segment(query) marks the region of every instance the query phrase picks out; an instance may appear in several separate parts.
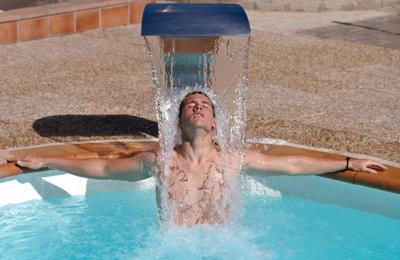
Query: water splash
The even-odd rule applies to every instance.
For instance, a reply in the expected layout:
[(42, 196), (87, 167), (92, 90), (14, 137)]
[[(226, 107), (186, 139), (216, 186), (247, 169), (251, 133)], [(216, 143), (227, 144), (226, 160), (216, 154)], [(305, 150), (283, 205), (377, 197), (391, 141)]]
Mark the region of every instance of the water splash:
[(175, 227), (168, 227), (160, 229), (156, 228), (151, 229), (148, 236), (152, 238), (143, 242), (143, 247), (136, 251), (133, 259), (186, 259), (188, 258), (193, 259), (276, 259), (275, 251), (259, 247), (256, 242), (258, 238), (254, 231), (239, 225), (228, 225), (226, 226), (213, 227), (205, 226), (197, 226), (189, 228)]
[[(236, 152), (240, 155), (239, 170), (242, 170), (243, 155), (245, 144), (246, 101), (247, 97), (247, 65), (249, 41), (249, 36), (199, 37), (167, 37), (150, 36), (145, 37), (152, 63), (152, 77), (156, 90), (156, 98), (155, 103), (157, 118), (159, 125), (159, 133), (161, 160), (163, 164), (161, 169), (164, 175), (168, 177), (169, 164), (164, 162), (170, 162), (173, 148), (181, 142), (181, 134), (178, 125), (179, 104), (188, 93), (195, 91), (201, 91), (208, 95), (214, 105), (216, 118), (217, 129), (215, 139), (224, 154)], [(160, 187), (160, 198), (164, 209), (171, 208), (166, 197), (166, 189), (162, 189), (161, 183), (158, 179), (158, 187)], [(165, 210), (161, 214), (163, 219), (170, 219)]]

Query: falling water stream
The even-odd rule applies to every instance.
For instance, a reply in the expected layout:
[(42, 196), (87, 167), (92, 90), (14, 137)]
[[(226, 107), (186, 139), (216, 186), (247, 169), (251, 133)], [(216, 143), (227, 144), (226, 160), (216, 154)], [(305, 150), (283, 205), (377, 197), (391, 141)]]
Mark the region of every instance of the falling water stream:
[[(145, 36), (146, 42), (151, 56), (153, 80), (156, 90), (156, 110), (159, 127), (159, 136), (161, 149), (162, 165), (163, 174), (168, 175), (171, 153), (174, 147), (180, 143), (181, 137), (178, 125), (179, 104), (188, 93), (195, 91), (201, 91), (208, 95), (215, 107), (216, 126), (215, 140), (221, 150), (221, 154), (229, 154), (236, 151), (240, 156), (239, 169), (242, 168), (243, 153), (245, 146), (245, 140), (244, 136), (246, 116), (247, 74), (247, 65), (249, 41), (250, 36), (196, 37), (169, 37)], [(166, 197), (165, 188), (159, 183), (164, 219), (170, 218), (166, 209), (171, 208)]]

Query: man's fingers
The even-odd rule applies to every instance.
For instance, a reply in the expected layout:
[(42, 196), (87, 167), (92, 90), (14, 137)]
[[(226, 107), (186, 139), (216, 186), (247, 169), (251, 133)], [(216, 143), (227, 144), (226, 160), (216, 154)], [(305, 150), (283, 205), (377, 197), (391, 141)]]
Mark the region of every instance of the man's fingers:
[(388, 168), (386, 166), (381, 164), (377, 164), (378, 167), (380, 167), (380, 169), (385, 170)]
[(29, 163), (30, 162), (26, 162), (24, 161), (19, 160), (15, 163), (19, 166), (24, 167), (28, 167)]
[(364, 163), (364, 167), (362, 167), (362, 171), (364, 171), (368, 173), (376, 174), (379, 172), (377, 171), (382, 171), (386, 169), (387, 169), (387, 167), (377, 162), (371, 161), (367, 161), (365, 165)]
[(378, 173), (376, 169), (375, 171), (373, 168), (366, 168), (364, 171), (368, 173), (375, 174), (377, 174)]
[(19, 166), (28, 168), (33, 169), (38, 169), (38, 168), (35, 164), (31, 162), (18, 160), (16, 164)]
[(372, 163), (367, 166), (368, 168), (380, 171), (386, 170), (387, 168), (387, 167), (379, 163), (375, 162)]

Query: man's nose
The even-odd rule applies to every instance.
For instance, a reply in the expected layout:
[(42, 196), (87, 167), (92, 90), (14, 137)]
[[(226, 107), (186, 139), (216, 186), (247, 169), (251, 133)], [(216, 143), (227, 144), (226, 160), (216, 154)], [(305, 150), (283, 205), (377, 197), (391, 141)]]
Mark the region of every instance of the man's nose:
[(195, 111), (200, 110), (198, 109), (202, 110), (202, 106), (200, 104), (196, 104), (194, 108)]

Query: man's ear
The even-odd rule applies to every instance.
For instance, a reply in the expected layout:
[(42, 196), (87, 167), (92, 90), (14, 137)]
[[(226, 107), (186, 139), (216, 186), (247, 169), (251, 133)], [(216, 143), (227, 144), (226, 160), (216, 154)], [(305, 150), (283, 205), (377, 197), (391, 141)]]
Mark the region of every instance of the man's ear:
[(213, 120), (212, 129), (215, 129), (216, 127), (216, 122), (215, 117)]
[(178, 124), (177, 125), (179, 129), (182, 129), (182, 117), (181, 117), (179, 118), (178, 119)]

